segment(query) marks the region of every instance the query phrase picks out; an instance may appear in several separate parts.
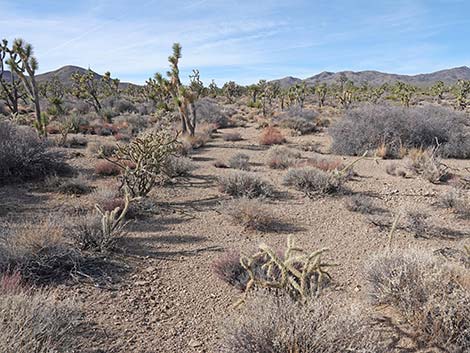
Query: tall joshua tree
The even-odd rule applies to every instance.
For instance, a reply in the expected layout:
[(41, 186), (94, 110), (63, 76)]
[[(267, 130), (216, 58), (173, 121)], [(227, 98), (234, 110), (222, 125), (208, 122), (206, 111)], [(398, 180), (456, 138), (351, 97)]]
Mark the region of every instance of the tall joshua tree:
[(15, 39), (10, 50), (7, 45), (8, 43), (5, 39), (3, 42), (7, 52), (11, 54), (7, 62), (12, 70), (12, 77), (15, 73), (19, 77), (30, 99), (34, 104), (38, 130), (43, 133), (45, 133), (45, 121), (41, 115), (41, 111), (39, 93), (39, 89), (37, 84), (35, 75), (38, 68), (38, 62), (34, 55), (32, 44), (27, 43), (22, 39)]
[(193, 70), (193, 75), (190, 75), (190, 85), (186, 87), (181, 82), (180, 78), (179, 61), (182, 56), (181, 51), (182, 49), (180, 43), (174, 43), (172, 48), (173, 52), (171, 56), (169, 56), (168, 60), (170, 64), (170, 71), (167, 72), (167, 78), (164, 78), (162, 74), (156, 73), (153, 81), (160, 86), (162, 92), (166, 93), (171, 97), (180, 117), (183, 133), (189, 133), (192, 137), (195, 133), (196, 125), (196, 102), (203, 94), (205, 90), (200, 78), (198, 70)]
[[(15, 54), (8, 50), (8, 42), (4, 39), (0, 45), (0, 96), (5, 102), (9, 109), (12, 114), (17, 114), (19, 109), (19, 101), (25, 98), (26, 94), (22, 88), (21, 83), (18, 79), (17, 75), (13, 71), (11, 65), (7, 63), (8, 59), (15, 61), (16, 54)], [(10, 70), (10, 76), (8, 79), (4, 77), (5, 71), (6, 73), (5, 64)]]

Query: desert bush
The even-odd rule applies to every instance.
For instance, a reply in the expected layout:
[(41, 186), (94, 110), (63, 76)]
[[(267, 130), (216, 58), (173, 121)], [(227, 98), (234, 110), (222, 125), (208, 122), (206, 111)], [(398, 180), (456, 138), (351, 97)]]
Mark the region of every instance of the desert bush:
[(336, 193), (340, 190), (344, 181), (344, 177), (338, 174), (329, 173), (313, 167), (305, 167), (301, 168), (293, 168), (288, 170), (284, 178), (284, 184), (293, 187), (298, 190), (304, 192), (307, 196), (312, 198), (317, 196)]
[(393, 162), (386, 165), (386, 173), (390, 175), (395, 176), (406, 177), (407, 174), (405, 170), (398, 165), (398, 163), (394, 162)]
[(121, 170), (119, 167), (114, 164), (110, 162), (105, 160), (101, 160), (96, 163), (94, 169), (96, 174), (100, 175), (101, 176), (115, 176), (120, 174)]
[(453, 210), (458, 214), (466, 216), (470, 215), (470, 196), (463, 190), (453, 188), (442, 194), (441, 194), (438, 200), (438, 205), (445, 208), (449, 208)]
[(441, 162), (440, 158), (436, 155), (437, 149), (431, 150), (412, 150), (408, 155), (405, 160), (405, 164), (406, 168), (416, 175), (420, 175), (421, 176), (432, 183), (437, 183), (448, 180), (450, 176), (450, 174), (447, 167)]
[(402, 320), (412, 328), (411, 336), (419, 348), (439, 348), (451, 352), (467, 352), (470, 348), (470, 276), (468, 270), (456, 264), (443, 263), (442, 259), (435, 258), (432, 254), (417, 249), (403, 252), (377, 255), (370, 260), (366, 267), (366, 277), (369, 287), (369, 293), (373, 303), (389, 305), (397, 309)]
[(117, 165), (122, 171), (121, 176), (122, 186), (126, 188), (132, 197), (137, 197), (146, 196), (159, 180), (164, 177), (164, 170), (167, 160), (170, 156), (175, 154), (177, 147), (177, 137), (172, 135), (167, 130), (160, 130), (142, 134), (126, 145), (117, 145), (117, 150), (111, 158), (105, 156), (105, 159)]
[(0, 102), (0, 115), (2, 115), (6, 116), (10, 113), (9, 112), (6, 106), (3, 102)]
[(219, 187), (220, 191), (232, 196), (237, 197), (255, 198), (262, 197), (272, 197), (274, 193), (274, 189), (272, 185), (258, 177), (257, 175), (249, 172), (241, 171), (232, 173), (219, 179)]
[(470, 158), (470, 132), (466, 122), (466, 118), (464, 114), (443, 107), (429, 106), (414, 108), (409, 108), (394, 106), (365, 105), (354, 109), (346, 110), (345, 115), (337, 124), (330, 128), (330, 133), (333, 139), (332, 150), (338, 154), (356, 155), (376, 149), (382, 145), (386, 147), (386, 157), (399, 157), (402, 149), (419, 148), (429, 148), (435, 146), (437, 142), (441, 144), (440, 152), (444, 157), (461, 158)]
[(81, 136), (71, 136), (64, 142), (63, 146), (69, 148), (77, 148), (86, 147), (88, 143), (88, 141), (85, 137)]
[(112, 106), (114, 110), (120, 114), (127, 113), (136, 113), (139, 111), (138, 110), (134, 104), (130, 101), (123, 99), (119, 99), (115, 101), (114, 101)]
[(405, 226), (407, 230), (415, 235), (415, 237), (426, 237), (426, 233), (429, 231), (430, 227), (428, 222), (429, 214), (428, 214), (422, 210), (408, 210), (405, 215), (405, 222), (406, 222)]
[(116, 144), (109, 143), (91, 142), (88, 145), (87, 150), (91, 155), (98, 158), (111, 157), (116, 152), (117, 148)]
[(18, 271), (24, 280), (39, 283), (60, 281), (69, 277), (71, 272), (75, 270), (82, 260), (81, 255), (72, 244), (68, 241), (64, 235), (64, 229), (59, 223), (51, 220), (44, 220), (36, 223), (25, 223), (14, 225), (8, 224), (0, 236), (0, 272), (4, 273), (8, 271)]
[(262, 145), (273, 145), (282, 144), (286, 142), (286, 140), (282, 134), (280, 130), (274, 127), (268, 126), (261, 132), (259, 139), (259, 143)]
[(126, 113), (128, 114), (121, 115), (117, 117), (113, 120), (115, 125), (119, 127), (119, 129), (123, 129), (128, 130), (132, 134), (136, 135), (140, 133), (149, 127), (150, 117), (148, 116), (143, 116), (139, 114), (133, 113)]
[(189, 158), (178, 156), (169, 156), (166, 161), (164, 168), (164, 172), (168, 177), (173, 178), (178, 177), (189, 176), (197, 167), (195, 163)]
[(194, 136), (188, 135), (183, 136), (182, 141), (183, 139), (183, 144), (187, 144), (189, 148), (186, 148), (190, 150), (195, 149), (193, 150), (198, 149), (206, 145), (209, 140), (210, 140), (211, 136), (209, 132), (207, 131), (197, 131)]
[(76, 346), (76, 330), (81, 321), (81, 311), (75, 302), (68, 300), (58, 301), (55, 292), (43, 290), (35, 291), (23, 289), (15, 292), (6, 291), (0, 295), (0, 352), (29, 353), (44, 353), (72, 351)]
[(9, 122), (4, 121), (0, 121), (0, 185), (14, 182), (23, 181), (40, 180), (51, 174), (63, 174), (71, 172), (69, 167), (64, 163), (62, 155), (49, 149), (46, 140), (41, 139), (33, 129), (29, 128), (16, 126)]
[(301, 109), (297, 107), (291, 107), (279, 115), (276, 120), (280, 126), (284, 128), (288, 128), (293, 130), (300, 135), (310, 134), (318, 131), (319, 130), (316, 119), (318, 114), (314, 111), (305, 109)]
[[(300, 161), (295, 165), (298, 167), (313, 167), (321, 170), (327, 172), (335, 171), (336, 170), (338, 171), (344, 168), (342, 161), (338, 159), (330, 160), (323, 158), (318, 158), (315, 157)], [(350, 169), (351, 174), (352, 173), (352, 169)]]
[(196, 107), (198, 122), (213, 124), (218, 128), (224, 128), (229, 126), (229, 120), (227, 115), (219, 104), (213, 99), (206, 97), (205, 98), (199, 99), (196, 103)]
[(87, 179), (82, 175), (76, 177), (70, 178), (61, 178), (56, 175), (46, 177), (45, 186), (50, 190), (69, 195), (82, 195), (90, 193), (93, 189), (88, 183)]
[(248, 171), (250, 168), (249, 160), (249, 156), (243, 153), (238, 153), (234, 155), (228, 160), (228, 166), (231, 168), (243, 170)]
[(233, 133), (225, 133), (223, 136), (223, 140), (226, 141), (239, 141), (243, 140), (240, 134), (240, 133), (235, 132)]
[(352, 196), (346, 201), (346, 208), (351, 211), (354, 212), (358, 212), (364, 214), (370, 214), (374, 213), (378, 211), (378, 207), (375, 204), (372, 198), (360, 194), (356, 194)]
[(260, 294), (247, 303), (242, 314), (225, 322), (220, 351), (224, 353), (258, 353), (262, 352), (283, 353), (328, 353), (347, 352), (380, 353), (390, 352), (391, 340), (386, 338), (384, 332), (374, 328), (364, 309), (360, 307), (343, 308), (326, 298), (314, 301), (309, 301), (307, 305), (302, 305), (287, 297), (275, 297), (264, 294)]
[(298, 152), (283, 146), (273, 146), (268, 150), (267, 157), (267, 163), (270, 168), (275, 169), (284, 169), (288, 168), (292, 166), (296, 163), (296, 159), (300, 158), (301, 156), (300, 152)]
[(243, 198), (239, 199), (231, 200), (222, 204), (220, 208), (221, 212), (231, 217), (233, 221), (247, 229), (265, 231), (273, 228), (276, 223), (276, 219), (269, 208), (262, 202), (257, 199), (248, 199)]

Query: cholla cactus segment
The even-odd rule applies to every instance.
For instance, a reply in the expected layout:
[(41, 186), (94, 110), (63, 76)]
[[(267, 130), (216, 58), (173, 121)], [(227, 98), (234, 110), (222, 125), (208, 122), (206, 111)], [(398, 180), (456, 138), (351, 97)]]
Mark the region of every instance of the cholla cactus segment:
[[(242, 256), (240, 262), (243, 268), (247, 271), (250, 278), (248, 282), (243, 297), (236, 303), (236, 307), (245, 301), (249, 291), (255, 287), (285, 290), (287, 292), (295, 298), (299, 298), (302, 301), (307, 301), (311, 296), (316, 296), (320, 293), (325, 277), (331, 278), (330, 274), (325, 269), (334, 265), (322, 261), (322, 255), (329, 250), (324, 248), (310, 253), (299, 247), (295, 246), (293, 239), (290, 235), (287, 240), (287, 248), (284, 254), (280, 255), (266, 244), (261, 244), (257, 253), (250, 257)], [(266, 272), (261, 276), (253, 270), (253, 264), (261, 259), (265, 262), (261, 268)]]

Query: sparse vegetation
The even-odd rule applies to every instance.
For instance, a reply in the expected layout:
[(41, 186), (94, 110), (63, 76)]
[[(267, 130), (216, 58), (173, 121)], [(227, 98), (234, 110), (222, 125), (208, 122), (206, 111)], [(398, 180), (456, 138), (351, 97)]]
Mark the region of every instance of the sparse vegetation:
[(267, 163), (270, 168), (275, 169), (286, 169), (296, 164), (297, 161), (302, 155), (298, 152), (283, 146), (274, 146), (269, 149), (267, 156)]
[(277, 145), (282, 144), (286, 142), (286, 140), (282, 134), (281, 131), (274, 127), (267, 127), (261, 132), (260, 136), (259, 141), (261, 145)]
[(220, 191), (232, 196), (237, 197), (255, 198), (262, 197), (272, 197), (274, 193), (274, 189), (272, 185), (258, 177), (257, 175), (249, 172), (242, 171), (238, 172), (235, 172), (225, 177), (221, 177), (219, 180), (219, 187)]
[(339, 191), (344, 181), (344, 177), (335, 175), (313, 167), (304, 167), (300, 168), (293, 168), (288, 170), (284, 178), (284, 184), (293, 187), (298, 190), (301, 191), (311, 198), (323, 195), (335, 193)]
[(248, 229), (264, 231), (271, 229), (276, 225), (276, 219), (268, 207), (261, 201), (257, 199), (249, 199), (241, 198), (239, 199), (231, 200), (222, 204), (220, 208), (221, 212), (231, 217), (233, 221)]
[(243, 170), (247, 171), (250, 170), (249, 156), (243, 153), (238, 153), (234, 155), (228, 160), (228, 166), (231, 168)]

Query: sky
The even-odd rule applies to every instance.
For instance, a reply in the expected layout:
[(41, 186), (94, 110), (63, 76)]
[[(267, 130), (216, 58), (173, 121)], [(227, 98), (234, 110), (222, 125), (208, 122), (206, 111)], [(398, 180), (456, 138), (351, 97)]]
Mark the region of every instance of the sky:
[(463, 65), (470, 66), (470, 1), (464, 0), (285, 0), (281, 1), (265, 0), (193, 0), (0, 0), (0, 37), (10, 40), (20, 37), (33, 45), (39, 64), (39, 72), (47, 72), (66, 65), (74, 65), (92, 69), (100, 74), (106, 71), (126, 82), (143, 83), (156, 72), (166, 72), (173, 42), (182, 44), (181, 75), (186, 80), (193, 68), (199, 69), (203, 82), (208, 83), (213, 79), (220, 85), (230, 80), (243, 84), (255, 83), (260, 79), (273, 79), (289, 76), (306, 78), (323, 71), (372, 70), (403, 74), (425, 73)]

